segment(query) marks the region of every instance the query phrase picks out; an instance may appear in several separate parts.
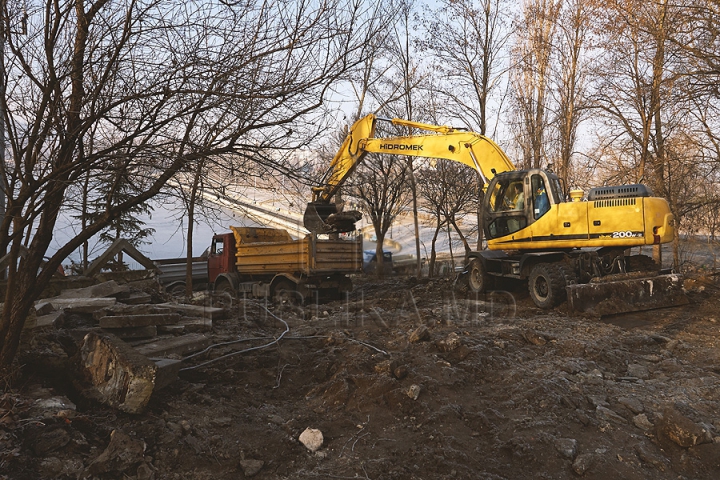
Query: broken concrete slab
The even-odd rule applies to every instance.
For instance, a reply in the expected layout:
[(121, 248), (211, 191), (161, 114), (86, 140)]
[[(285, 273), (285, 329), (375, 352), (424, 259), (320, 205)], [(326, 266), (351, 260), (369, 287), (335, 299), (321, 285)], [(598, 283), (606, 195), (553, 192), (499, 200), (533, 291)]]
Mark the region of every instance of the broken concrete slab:
[(92, 313), (98, 310), (112, 306), (116, 303), (116, 298), (56, 298), (47, 299), (56, 310), (65, 309), (77, 313)]
[(149, 338), (157, 337), (157, 328), (154, 324), (149, 326), (117, 328), (109, 329), (113, 335), (115, 335), (119, 338), (125, 340)]
[(35, 304), (35, 309), (38, 316), (42, 316), (47, 315), (55, 311), (55, 309), (50, 302), (46, 301), (40, 301)]
[(227, 311), (224, 308), (184, 304), (164, 303), (157, 305), (161, 307), (167, 307), (189, 316), (208, 318), (214, 320), (223, 318), (227, 315)]
[(85, 396), (128, 413), (140, 413), (147, 404), (154, 388), (157, 366), (145, 356), (139, 353), (126, 343), (114, 335), (93, 331), (86, 334), (81, 345), (79, 356), (79, 367), (84, 378), (89, 383), (87, 387), (82, 389)]
[(158, 307), (154, 305), (143, 304), (137, 305), (126, 305), (121, 303), (117, 303), (109, 307), (95, 312), (93, 315), (96, 320), (98, 320), (103, 317), (108, 316), (131, 315), (160, 314), (170, 314), (174, 312), (171, 309), (166, 307)]
[(150, 358), (151, 361), (155, 362), (157, 368), (155, 385), (155, 389), (157, 390), (161, 389), (175, 381), (178, 377), (182, 364), (181, 360), (162, 358)]
[(62, 317), (64, 316), (64, 311), (55, 311), (45, 315), (38, 316), (36, 319), (36, 323), (35, 327), (38, 328), (53, 326), (58, 327), (58, 322), (62, 321)]
[(148, 304), (152, 301), (152, 297), (150, 294), (142, 292), (132, 292), (126, 295), (122, 294), (117, 296), (118, 301), (123, 304), (130, 305)]
[(185, 332), (193, 333), (197, 333), (208, 332), (212, 330), (213, 326), (213, 322), (211, 319), (199, 317), (186, 317), (180, 319), (177, 324), (184, 327)]
[(165, 334), (180, 335), (185, 332), (185, 325), (173, 324), (175, 325), (169, 325), (157, 326), (157, 330), (159, 334)]
[(114, 281), (109, 281), (83, 288), (70, 289), (64, 290), (56, 298), (70, 298), (74, 299), (85, 298), (96, 298), (111, 297), (122, 293), (129, 292), (130, 288), (126, 285), (120, 285)]
[(121, 315), (107, 315), (98, 319), (100, 328), (120, 328), (137, 327), (154, 326), (176, 324), (181, 320), (181, 316), (176, 313), (166, 313), (162, 314), (152, 313), (147, 314)]
[(137, 352), (148, 357), (164, 357), (170, 355), (174, 355), (183, 356), (203, 349), (207, 347), (211, 344), (211, 339), (205, 335), (199, 334), (189, 334), (176, 337), (172, 337), (161, 339), (136, 347)]

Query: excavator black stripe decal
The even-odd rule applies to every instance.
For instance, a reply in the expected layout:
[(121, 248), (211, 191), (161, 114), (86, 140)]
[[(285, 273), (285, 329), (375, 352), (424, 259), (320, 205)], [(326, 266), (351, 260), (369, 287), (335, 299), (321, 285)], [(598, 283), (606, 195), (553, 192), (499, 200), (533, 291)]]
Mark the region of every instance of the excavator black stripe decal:
[[(589, 235), (585, 234), (565, 235), (536, 236), (534, 237), (510, 240), (506, 240), (498, 243), (528, 243), (536, 241), (555, 241), (578, 240), (583, 240), (603, 238), (614, 239), (614, 232), (606, 232), (604, 233), (594, 233)], [(643, 235), (634, 235), (637, 237), (641, 237)]]

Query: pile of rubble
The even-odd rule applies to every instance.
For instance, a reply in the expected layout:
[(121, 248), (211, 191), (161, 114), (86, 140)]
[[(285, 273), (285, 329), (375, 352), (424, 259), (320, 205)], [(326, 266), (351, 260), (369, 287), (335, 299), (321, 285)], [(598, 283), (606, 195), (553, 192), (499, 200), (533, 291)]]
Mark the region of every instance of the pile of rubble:
[(199, 305), (158, 302), (153, 303), (153, 295), (112, 280), (88, 287), (63, 290), (60, 295), (38, 301), (34, 313), (26, 323), (24, 336), (28, 345), (42, 341), (43, 333), (56, 332), (59, 328), (76, 343), (68, 350), (77, 352), (67, 363), (83, 395), (128, 413), (139, 413), (147, 404), (153, 392), (166, 386), (176, 379), (184, 356), (208, 347), (212, 340), (205, 334), (213, 329), (213, 321), (225, 315), (226, 311), (222, 308)]

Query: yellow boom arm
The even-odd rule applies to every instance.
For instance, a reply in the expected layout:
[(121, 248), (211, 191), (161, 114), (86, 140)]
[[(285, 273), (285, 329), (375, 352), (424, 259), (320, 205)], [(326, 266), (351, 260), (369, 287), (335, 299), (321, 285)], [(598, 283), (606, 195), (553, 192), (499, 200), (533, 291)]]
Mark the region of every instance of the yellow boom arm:
[[(384, 119), (371, 114), (355, 122), (351, 128), (340, 149), (333, 159), (323, 182), (323, 186), (313, 187), (313, 202), (329, 203), (342, 184), (351, 174), (367, 153), (380, 153), (451, 160), (462, 163), (476, 170), (482, 178), (485, 185), (498, 173), (515, 170), (515, 166), (497, 144), (485, 136), (447, 126), (439, 126), (399, 119)], [(396, 125), (406, 126), (435, 133), (385, 138), (374, 138), (376, 120), (384, 120)]]

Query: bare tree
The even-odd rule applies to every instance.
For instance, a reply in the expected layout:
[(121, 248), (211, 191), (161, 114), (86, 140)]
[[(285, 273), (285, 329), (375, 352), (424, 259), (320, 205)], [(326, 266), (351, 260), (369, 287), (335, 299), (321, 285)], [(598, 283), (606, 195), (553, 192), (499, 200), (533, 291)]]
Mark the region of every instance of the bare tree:
[(511, 121), (516, 143), (522, 154), (522, 163), (525, 168), (541, 168), (547, 161), (549, 118), (548, 112), (549, 90), (553, 44), (561, 4), (561, 0), (528, 0), (524, 4), (515, 29), (516, 42), (512, 50), (512, 64), (510, 81), (512, 106), (515, 118)]
[(506, 45), (510, 37), (509, 20), (510, 4), (505, 0), (442, 0), (436, 7), (426, 6), (422, 25), (427, 33), (421, 41), (422, 47), (434, 56), (433, 68), (443, 80), (443, 86), (436, 92), (443, 97), (446, 108), (442, 115), (452, 120), (461, 122), (483, 135), (487, 135), (492, 95), (501, 82), (501, 78), (506, 72)]
[(359, 201), (360, 208), (373, 225), (377, 242), (376, 247), (377, 271), (379, 276), (383, 276), (383, 245), (386, 235), (394, 221), (410, 201), (407, 188), (407, 163), (396, 156), (371, 154), (367, 156), (354, 175), (350, 182), (349, 193)]
[[(669, 158), (680, 158), (680, 152), (668, 152), (669, 141), (679, 125), (680, 114), (684, 109), (683, 100), (677, 96), (673, 86), (678, 78), (676, 58), (669, 50), (671, 46), (669, 40), (676, 25), (676, 9), (666, 0), (647, 2), (636, 0), (623, 0), (609, 3), (601, 12), (600, 39), (603, 54), (597, 64), (594, 105), (603, 112), (607, 127), (606, 136), (614, 142), (624, 142), (629, 148), (626, 157), (631, 161), (627, 170), (636, 182), (641, 181), (649, 184), (656, 193), (667, 198), (673, 211), (678, 216), (677, 201), (671, 194), (674, 190), (670, 183)], [(660, 262), (660, 248), (656, 248), (654, 254), (656, 261)]]
[[(423, 74), (413, 47), (413, 11), (414, 5), (412, 1), (402, 3), (399, 13), (399, 20), (395, 26), (395, 33), (390, 53), (390, 59), (396, 66), (396, 78), (387, 78), (387, 82), (392, 84), (392, 89), (398, 92), (398, 101), (392, 103), (388, 102), (384, 107), (389, 111), (393, 112), (396, 117), (419, 120), (416, 116), (415, 103), (418, 87), (423, 81)], [(416, 257), (416, 276), (421, 278), (421, 258), (418, 207), (418, 199), (414, 158), (409, 156), (404, 159), (407, 164), (407, 184), (409, 188), (413, 214)], [(412, 129), (408, 128), (405, 133), (412, 136)]]
[(418, 177), (420, 196), (423, 200), (423, 209), (435, 218), (435, 228), (431, 246), (431, 251), (429, 263), (429, 274), (433, 277), (436, 258), (436, 243), (439, 233), (444, 226), (452, 226), (462, 241), (467, 256), (471, 250), (466, 236), (460, 227), (460, 220), (473, 209), (476, 198), (476, 192), (474, 184), (476, 173), (471, 169), (463, 165), (446, 160), (438, 160), (434, 167), (425, 168), (419, 172)]
[[(461, 123), (484, 135), (488, 135), (488, 126), (493, 96), (507, 70), (506, 45), (510, 37), (509, 18), (510, 4), (505, 0), (482, 0), (478, 2), (467, 0), (442, 0), (436, 8), (426, 7), (423, 18), (423, 25), (427, 33), (420, 45), (434, 56), (433, 69), (439, 73), (439, 86), (432, 93), (440, 97), (435, 102), (443, 106), (442, 116)], [(477, 220), (478, 226), (477, 249), (481, 250), (483, 238), (481, 225), (482, 211), (482, 182), (479, 176), (475, 179), (477, 187)]]
[[(330, 88), (365, 57), (367, 41), (386, 26), (378, 4), (369, 5), (360, 0), (332, 0), (318, 5), (312, 2), (232, 2), (213, 0), (173, 2), (154, 0), (111, 2), (107, 0), (39, 0), (30, 5), (27, 28), (18, 35), (13, 22), (22, 8), (21, 1), (2, 2), (3, 38), (6, 44), (7, 93), (0, 101), (5, 112), (10, 158), (0, 166), (0, 181), (7, 197), (7, 212), (0, 225), (0, 248), (9, 252), (6, 293), (0, 323), (0, 369), (8, 370), (16, 353), (22, 327), (33, 302), (66, 257), (127, 210), (154, 197), (179, 170), (204, 159), (236, 154), (255, 162), (274, 163), (267, 149), (298, 141), (286, 125), (298, 123), (321, 106)], [(108, 203), (106, 209), (44, 262), (61, 208), (73, 202), (83, 179), (119, 162), (130, 173), (138, 192), (116, 203)], [(91, 136), (94, 147), (80, 155), (80, 144)], [(28, 254), (20, 258), (24, 244)]]
[(557, 97), (557, 107), (555, 123), (557, 127), (559, 148), (559, 163), (558, 174), (567, 189), (570, 176), (571, 164), (577, 141), (577, 133), (579, 125), (585, 114), (587, 106), (586, 99), (587, 61), (583, 58), (587, 50), (590, 31), (590, 23), (593, 17), (592, 4), (582, 0), (566, 0), (560, 13), (556, 43), (557, 47), (554, 53), (557, 57), (555, 80), (553, 88)]

